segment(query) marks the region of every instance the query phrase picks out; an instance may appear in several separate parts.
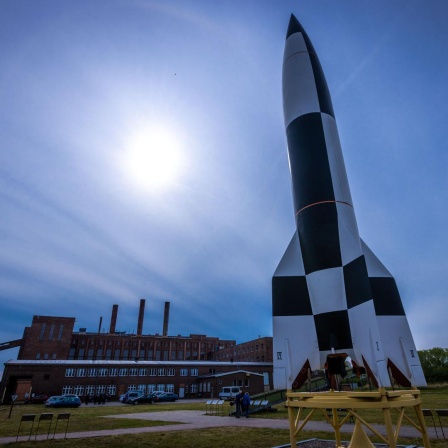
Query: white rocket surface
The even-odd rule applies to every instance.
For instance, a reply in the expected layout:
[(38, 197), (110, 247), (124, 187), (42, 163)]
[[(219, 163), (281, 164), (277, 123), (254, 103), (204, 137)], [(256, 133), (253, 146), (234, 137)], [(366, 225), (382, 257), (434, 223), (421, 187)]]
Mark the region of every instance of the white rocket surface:
[(296, 230), (289, 245), (274, 274), (272, 282), (274, 353), (274, 384), (276, 388), (298, 389), (307, 378), (307, 371), (323, 368), (328, 356), (347, 354), (358, 366), (363, 367), (377, 386), (391, 386), (391, 377), (404, 386), (424, 386), (426, 383), (413, 339), (394, 278), (362, 240), (359, 235), (330, 94), (319, 60), (309, 38), (296, 18), (292, 14), (287, 32), (283, 63), (283, 106), (292, 184)]

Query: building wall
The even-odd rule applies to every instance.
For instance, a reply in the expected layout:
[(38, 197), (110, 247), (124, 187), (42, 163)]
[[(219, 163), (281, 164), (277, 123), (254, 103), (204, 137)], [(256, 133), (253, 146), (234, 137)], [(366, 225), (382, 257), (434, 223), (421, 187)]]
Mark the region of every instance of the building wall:
[[(144, 392), (159, 390), (174, 392), (185, 397), (212, 397), (212, 392), (216, 398), (220, 389), (224, 384), (214, 381), (211, 390), (207, 387), (207, 383), (213, 380), (203, 378), (213, 372), (220, 373), (244, 370), (245, 372), (233, 374), (231, 378), (225, 378), (225, 381), (242, 380), (250, 381), (246, 387), (252, 394), (264, 392), (263, 377), (250, 374), (269, 372), (270, 386), (272, 388), (272, 364), (266, 363), (234, 363), (212, 362), (163, 362), (149, 361), (137, 362), (115, 361), (22, 361), (18, 360), (6, 362), (2, 385), (2, 393), (6, 398), (6, 403), (11, 394), (16, 393), (18, 384), (26, 379), (31, 383), (31, 393), (51, 395), (58, 395), (66, 393), (75, 393), (81, 396), (98, 393), (106, 393), (114, 399), (118, 399), (119, 395), (129, 390), (140, 390)], [(200, 384), (206, 384), (205, 390)], [(25, 398), (18, 397), (19, 401)]]
[(217, 361), (229, 361), (233, 360), (235, 362), (241, 361), (250, 362), (273, 362), (273, 350), (272, 337), (260, 337), (260, 338), (240, 344), (236, 344), (232, 346), (224, 346), (218, 351), (213, 353), (213, 359)]
[(23, 335), (21, 347), (18, 355), (18, 359), (67, 359), (72, 338), (73, 330), (76, 318), (44, 316), (33, 316), (31, 327), (26, 327)]
[(34, 316), (31, 327), (25, 328), (18, 360), (6, 363), (3, 378), (0, 384), (0, 401), (16, 392), (19, 384), (28, 383), (35, 394), (59, 395), (63, 393), (92, 394), (102, 392), (117, 398), (129, 389), (147, 391), (152, 389), (173, 391), (184, 397), (197, 396), (210, 397), (217, 394), (223, 385), (222, 380), (207, 380), (205, 384), (198, 378), (206, 375), (243, 370), (268, 375), (268, 387), (261, 380), (253, 378), (254, 390), (250, 390), (251, 394), (264, 392), (268, 388), (272, 388), (272, 336), (236, 345), (235, 340), (225, 340), (198, 334), (183, 336), (140, 335), (120, 333), (89, 333), (85, 331), (73, 332), (75, 318), (44, 316)]

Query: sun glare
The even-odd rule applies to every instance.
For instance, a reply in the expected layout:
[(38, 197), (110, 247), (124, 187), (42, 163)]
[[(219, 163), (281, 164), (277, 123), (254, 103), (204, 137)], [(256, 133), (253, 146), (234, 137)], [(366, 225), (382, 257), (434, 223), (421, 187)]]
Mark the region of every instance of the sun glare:
[(142, 188), (152, 190), (166, 187), (177, 179), (182, 165), (182, 153), (179, 141), (174, 134), (160, 128), (148, 129), (136, 135), (132, 138), (127, 151), (125, 163), (128, 174), (137, 185)]

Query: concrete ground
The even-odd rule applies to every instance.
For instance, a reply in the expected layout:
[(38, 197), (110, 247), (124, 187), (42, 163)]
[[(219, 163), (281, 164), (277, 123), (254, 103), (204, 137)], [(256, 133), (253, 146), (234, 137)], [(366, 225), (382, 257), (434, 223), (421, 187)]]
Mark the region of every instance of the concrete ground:
[[(116, 435), (189, 430), (201, 429), (219, 427), (235, 427), (266, 428), (281, 429), (288, 430), (289, 426), (288, 421), (265, 417), (253, 416), (249, 418), (242, 417), (238, 419), (232, 416), (212, 414), (208, 414), (204, 411), (177, 410), (158, 412), (138, 412), (137, 406), (134, 414), (123, 414), (104, 417), (107, 418), (124, 418), (142, 420), (155, 420), (179, 423), (170, 425), (110, 430), (88, 431), (79, 432), (59, 433), (55, 435), (55, 439), (76, 439)], [(309, 421), (304, 429), (312, 431), (325, 431), (332, 432), (332, 428), (327, 422)], [(421, 438), (421, 434), (413, 427), (405, 426), (400, 429), (400, 436), (405, 437), (410, 437)], [(16, 437), (1, 437), (0, 444), (12, 443), (16, 441)], [(353, 431), (355, 425), (351, 424), (344, 424), (344, 432)], [(372, 425), (382, 434), (386, 434), (384, 425)], [(427, 427), (430, 438), (436, 438), (436, 434), (434, 428)], [(37, 440), (43, 440), (47, 439), (47, 434), (37, 436)], [(19, 436), (18, 441), (27, 441), (29, 436)], [(34, 440), (34, 434), (31, 439)]]

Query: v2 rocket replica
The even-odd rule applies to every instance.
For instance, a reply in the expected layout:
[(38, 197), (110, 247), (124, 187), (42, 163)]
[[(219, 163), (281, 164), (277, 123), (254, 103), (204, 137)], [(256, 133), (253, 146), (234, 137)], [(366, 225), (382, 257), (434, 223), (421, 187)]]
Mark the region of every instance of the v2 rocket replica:
[(338, 366), (348, 355), (356, 367), (363, 368), (377, 388), (391, 386), (392, 379), (403, 386), (425, 386), (426, 382), (395, 280), (359, 235), (330, 94), (321, 65), (310, 39), (295, 16), (291, 15), (286, 38), (283, 63), (283, 105), (296, 225), (296, 230), (274, 274), (272, 282), (274, 360), (274, 388), (298, 389), (308, 379), (309, 371), (328, 367), (331, 373), (339, 373)]

